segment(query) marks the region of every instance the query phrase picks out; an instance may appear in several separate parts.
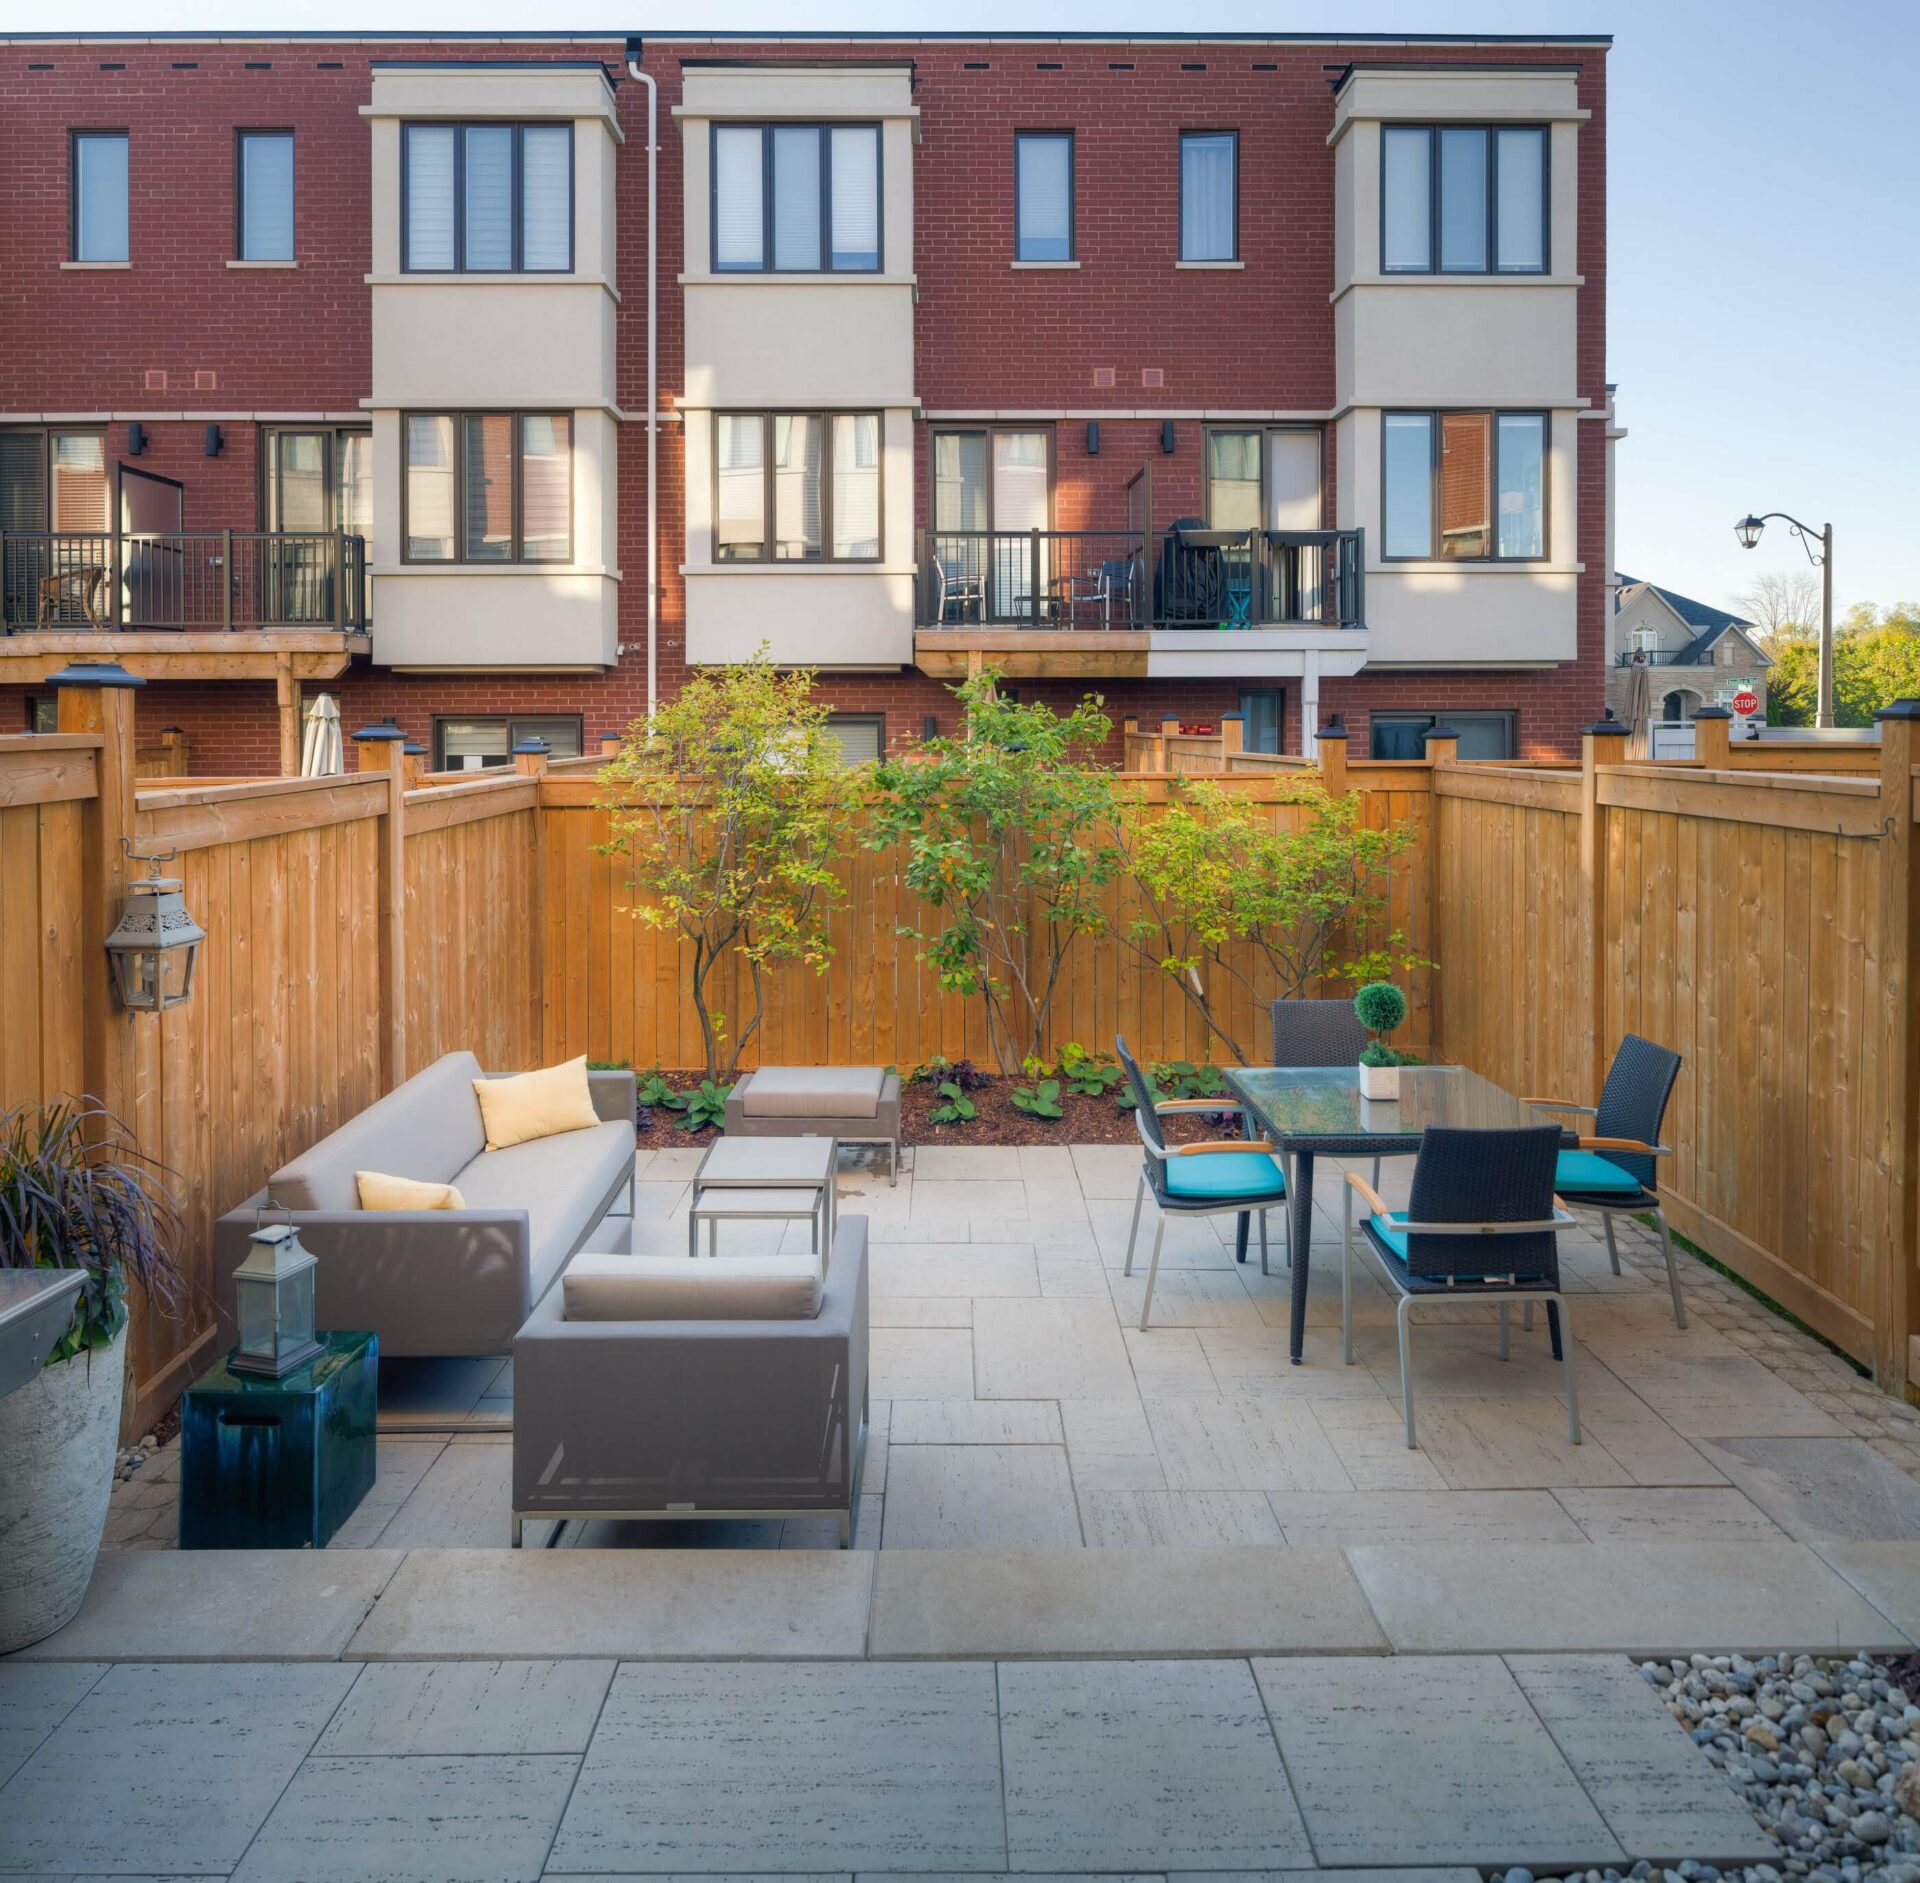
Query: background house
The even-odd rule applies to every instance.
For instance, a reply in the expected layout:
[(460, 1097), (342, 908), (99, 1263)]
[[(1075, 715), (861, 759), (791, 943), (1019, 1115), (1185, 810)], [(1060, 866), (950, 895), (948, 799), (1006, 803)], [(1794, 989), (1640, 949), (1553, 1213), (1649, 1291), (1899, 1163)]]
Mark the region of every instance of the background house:
[(1701, 707), (1710, 705), (1735, 710), (1735, 698), (1750, 691), (1759, 703), (1751, 717), (1765, 721), (1767, 673), (1774, 663), (1759, 643), (1759, 631), (1753, 623), (1656, 584), (1619, 574), (1611, 630), (1606, 701), (1625, 719), (1633, 663), (1638, 655), (1653, 665), (1654, 717), (1671, 724), (1688, 723)]

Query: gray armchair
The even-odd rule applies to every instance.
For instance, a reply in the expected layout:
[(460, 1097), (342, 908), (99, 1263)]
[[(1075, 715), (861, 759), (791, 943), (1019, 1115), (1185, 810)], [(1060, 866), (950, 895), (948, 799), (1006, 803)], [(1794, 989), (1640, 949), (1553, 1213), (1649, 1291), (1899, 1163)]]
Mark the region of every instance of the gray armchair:
[(841, 1547), (851, 1544), (867, 1434), (868, 1331), (867, 1220), (860, 1215), (840, 1217), (816, 1314), (810, 1318), (748, 1319), (569, 1320), (563, 1288), (556, 1288), (536, 1307), (515, 1341), (512, 1543), (518, 1548), (526, 1520), (838, 1516)]

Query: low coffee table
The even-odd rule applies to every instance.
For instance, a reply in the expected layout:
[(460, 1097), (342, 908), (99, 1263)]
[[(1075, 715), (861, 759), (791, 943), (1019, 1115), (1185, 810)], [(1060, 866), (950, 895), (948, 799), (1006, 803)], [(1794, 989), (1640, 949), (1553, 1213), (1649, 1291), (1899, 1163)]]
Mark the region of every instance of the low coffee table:
[(693, 1179), (689, 1218), (689, 1256), (697, 1256), (699, 1224), (707, 1223), (709, 1255), (717, 1253), (717, 1225), (720, 1220), (807, 1220), (812, 1224), (816, 1247), (825, 1265), (835, 1229), (837, 1140), (833, 1138), (749, 1138), (724, 1136), (711, 1146)]

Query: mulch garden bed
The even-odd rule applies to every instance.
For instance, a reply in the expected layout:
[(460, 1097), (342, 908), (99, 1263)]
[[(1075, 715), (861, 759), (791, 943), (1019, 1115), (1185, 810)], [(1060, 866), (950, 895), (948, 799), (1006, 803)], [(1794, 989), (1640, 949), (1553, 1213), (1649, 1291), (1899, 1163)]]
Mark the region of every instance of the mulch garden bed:
[[(933, 1124), (930, 1114), (945, 1103), (933, 1082), (915, 1080), (903, 1084), (902, 1127), (906, 1145), (1061, 1145), (1073, 1143), (1132, 1144), (1139, 1142), (1131, 1114), (1120, 1109), (1111, 1096), (1092, 1098), (1062, 1092), (1062, 1118), (1042, 1119), (1014, 1107), (1009, 1093), (1024, 1081), (991, 1075), (968, 1094), (977, 1110), (972, 1121)], [(716, 1132), (685, 1130), (677, 1113), (662, 1107), (642, 1112), (637, 1144), (644, 1150), (710, 1143)], [(1169, 1116), (1164, 1123), (1169, 1141), (1182, 1142), (1238, 1133), (1237, 1114), (1194, 1114)], [(668, 1073), (665, 1078), (679, 1090), (697, 1086), (701, 1075)]]

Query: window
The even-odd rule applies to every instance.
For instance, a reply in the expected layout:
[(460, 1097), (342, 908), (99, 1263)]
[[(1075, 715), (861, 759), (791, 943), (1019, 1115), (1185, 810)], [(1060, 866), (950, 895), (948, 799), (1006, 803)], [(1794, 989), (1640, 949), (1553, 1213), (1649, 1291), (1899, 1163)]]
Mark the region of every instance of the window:
[(571, 559), (571, 416), (563, 414), (406, 415), (403, 422), (405, 472), (402, 528), (404, 560), (476, 563), (564, 562)]
[(714, 438), (714, 557), (716, 561), (878, 561), (881, 551), (880, 420), (878, 414), (722, 414), (716, 415)]
[(1389, 413), (1383, 417), (1382, 471), (1384, 553), (1388, 559), (1537, 560), (1547, 555), (1545, 495), (1547, 420), (1546, 414), (1469, 412)]
[(30, 733), (43, 735), (58, 732), (57, 695), (44, 695), (29, 695), (25, 697), (26, 729)]
[(881, 265), (881, 178), (880, 133), (878, 125), (759, 125), (717, 124), (712, 127), (712, 267), (717, 272), (877, 272)]
[(123, 263), (129, 260), (129, 140), (126, 132), (76, 132), (71, 136), (71, 176), (70, 233), (71, 259), (78, 262)]
[(1015, 141), (1016, 220), (1016, 260), (1030, 262), (1062, 262), (1074, 259), (1074, 140), (1071, 133), (1019, 133)]
[[(1462, 760), (1509, 760), (1515, 756), (1515, 714), (1509, 711), (1448, 712), (1443, 720), (1459, 734), (1458, 755)], [(1377, 760), (1419, 759), (1425, 757), (1425, 732), (1441, 722), (1441, 716), (1432, 713), (1372, 713), (1370, 727), (1371, 757)]]
[(372, 533), (372, 439), (369, 430), (271, 429), (265, 435), (262, 454), (265, 470), (265, 526), (269, 531), (298, 533), (339, 531), (369, 539)]
[(411, 272), (570, 272), (573, 266), (573, 157), (571, 124), (408, 124), (402, 129), (402, 269)]
[[(932, 435), (933, 554), (949, 578), (983, 582), (983, 618), (1001, 620), (1032, 616), (1052, 590), (1050, 577), (1052, 512), (1052, 435), (1049, 429), (1009, 428), (938, 431)], [(1034, 567), (1034, 532), (1038, 537), (1039, 567)]]
[(876, 761), (883, 756), (885, 745), (885, 721), (883, 715), (833, 713), (826, 718), (825, 727), (827, 734), (839, 744), (843, 766), (850, 767)]
[(1387, 126), (1382, 129), (1381, 256), (1385, 273), (1542, 273), (1547, 269), (1547, 133), (1544, 126)]
[(543, 716), (539, 717), (435, 719), (435, 766), (438, 771), (478, 771), (510, 765), (513, 746), (535, 736), (547, 741), (552, 759), (580, 757), (583, 751), (582, 722), (579, 716)]
[(236, 255), (242, 261), (291, 261), (294, 257), (294, 137), (291, 131), (243, 131), (238, 134), (236, 174)]
[(1207, 517), (1212, 528), (1234, 530), (1318, 531), (1323, 523), (1321, 432), (1314, 426), (1211, 430), (1207, 435)]
[(1242, 736), (1243, 749), (1250, 752), (1278, 754), (1281, 750), (1284, 692), (1278, 688), (1243, 692), (1239, 695), (1239, 710), (1243, 719)]
[(1237, 260), (1237, 132), (1182, 132), (1180, 150), (1180, 259), (1189, 262), (1213, 262)]

